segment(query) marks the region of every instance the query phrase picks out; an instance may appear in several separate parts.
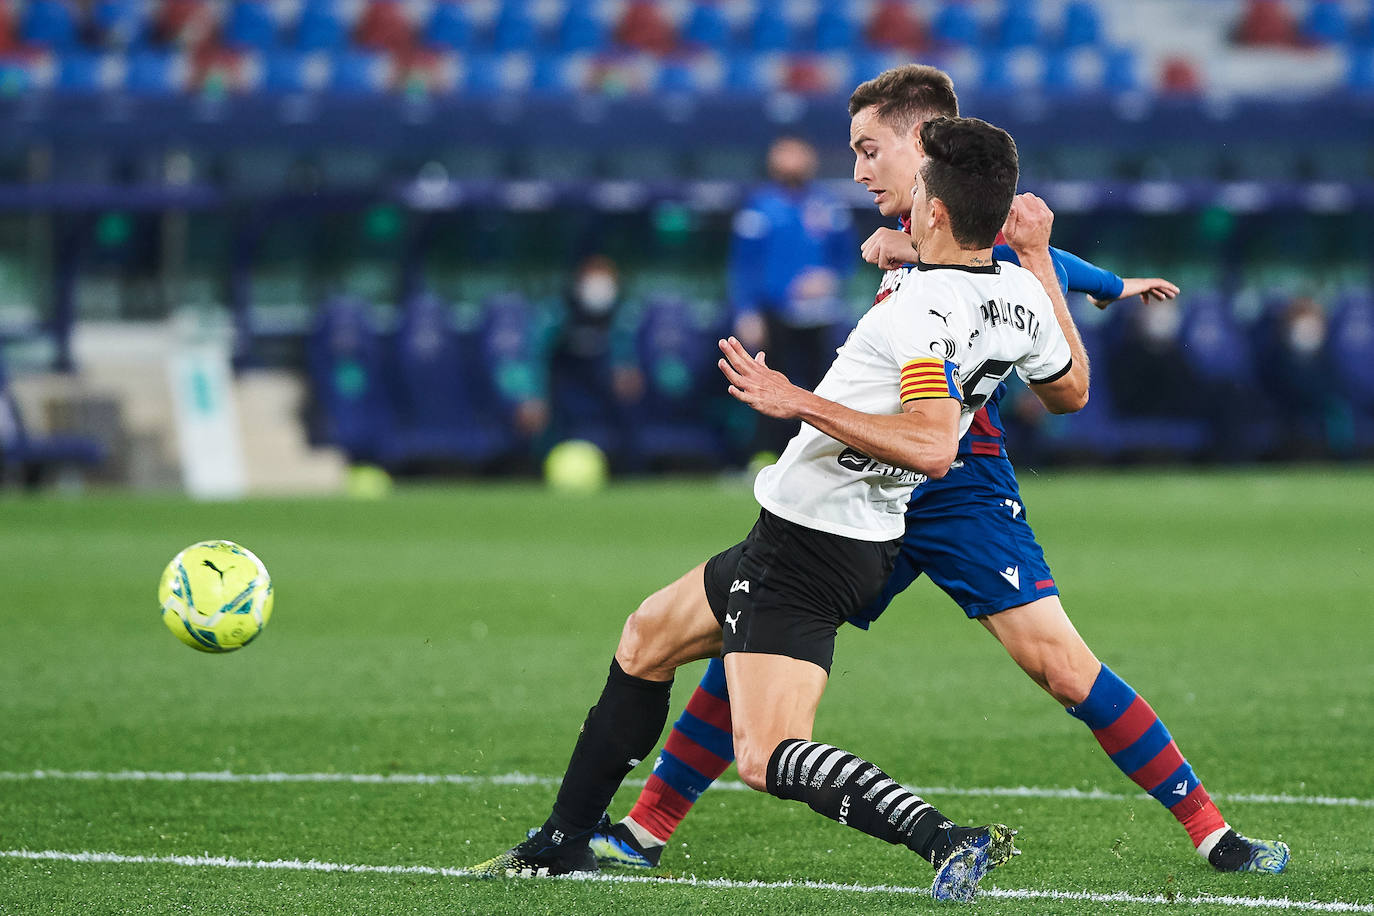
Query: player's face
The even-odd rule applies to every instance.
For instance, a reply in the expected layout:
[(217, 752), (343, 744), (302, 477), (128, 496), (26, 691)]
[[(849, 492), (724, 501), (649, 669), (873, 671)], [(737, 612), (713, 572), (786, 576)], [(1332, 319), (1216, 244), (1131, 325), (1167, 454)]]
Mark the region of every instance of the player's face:
[(856, 113), (851, 120), (851, 147), (855, 155), (854, 180), (864, 185), (874, 197), (874, 203), (885, 217), (897, 217), (910, 212), (912, 204), (911, 196), (912, 176), (920, 166), (922, 155), (915, 137), (916, 125), (910, 135), (902, 136), (876, 116), (876, 107), (871, 106)]

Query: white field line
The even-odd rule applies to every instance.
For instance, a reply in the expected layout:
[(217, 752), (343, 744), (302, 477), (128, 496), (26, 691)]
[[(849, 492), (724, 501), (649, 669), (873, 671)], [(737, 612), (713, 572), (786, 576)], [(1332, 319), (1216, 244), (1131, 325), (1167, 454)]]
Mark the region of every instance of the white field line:
[[(67, 852), (55, 850), (0, 850), (0, 858), (96, 864), (140, 865), (146, 864), (191, 867), (394, 875), (424, 875), (457, 878), (472, 877), (462, 869), (416, 865), (379, 865), (323, 862), (316, 860), (256, 860), (222, 856), (158, 856), (126, 855), (108, 852)], [(1123, 892), (1078, 892), (988, 888), (980, 891), (980, 896), (1013, 899), (1071, 900), (1098, 903), (1125, 903), (1191, 905), (1215, 905), (1254, 909), (1274, 909), (1295, 911), (1374, 914), (1374, 904), (1359, 904), (1336, 901), (1306, 901), (1276, 898), (1197, 895), (1191, 896), (1136, 895)], [(780, 881), (776, 882), (599, 874), (555, 879), (613, 883), (673, 885), (719, 889), (781, 890), (802, 889), (857, 894), (896, 894), (926, 896), (930, 891), (924, 887), (846, 884), (808, 881)]]
[[(0, 771), (0, 782), (45, 781), (243, 783), (333, 783), (387, 785), (430, 785), (499, 786), (506, 785), (558, 787), (560, 780), (517, 772), (493, 775), (400, 773), (384, 774), (350, 773), (238, 773), (227, 771), (154, 771), (132, 770), (108, 771), (35, 769), (30, 771)], [(1148, 799), (1145, 793), (1130, 794), (1072, 788), (1034, 787), (965, 787), (930, 786), (911, 788), (917, 794), (933, 796), (1125, 801)], [(1363, 808), (1374, 808), (1374, 799), (1367, 798), (1249, 793), (1217, 793), (1212, 796), (1220, 801)], [(717, 780), (712, 788), (736, 791), (749, 790), (745, 784), (737, 780)], [(625, 785), (642, 787), (644, 780), (625, 780)]]

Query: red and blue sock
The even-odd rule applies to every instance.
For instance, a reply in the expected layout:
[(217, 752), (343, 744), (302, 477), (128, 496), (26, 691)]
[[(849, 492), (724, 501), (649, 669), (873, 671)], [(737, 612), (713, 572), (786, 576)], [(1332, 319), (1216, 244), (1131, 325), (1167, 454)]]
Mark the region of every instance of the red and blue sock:
[(720, 657), (711, 660), (701, 681), (672, 730), (654, 765), (654, 769), (629, 815), (630, 820), (657, 838), (665, 842), (678, 827), (700, 795), (725, 771), (734, 759), (731, 720), (724, 665)]
[(1226, 828), (1226, 823), (1188, 761), (1184, 758), (1169, 732), (1149, 704), (1104, 664), (1086, 700), (1066, 710), (1087, 725), (1110, 758), (1133, 781), (1168, 809), (1187, 831), (1194, 845), (1199, 846)]

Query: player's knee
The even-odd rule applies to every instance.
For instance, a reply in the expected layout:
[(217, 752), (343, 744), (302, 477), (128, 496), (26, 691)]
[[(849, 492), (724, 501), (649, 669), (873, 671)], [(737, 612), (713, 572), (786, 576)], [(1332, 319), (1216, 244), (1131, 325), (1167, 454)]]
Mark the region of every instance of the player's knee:
[(1045, 688), (1062, 706), (1074, 706), (1083, 702), (1090, 692), (1100, 667), (1096, 660), (1080, 660), (1064, 654), (1050, 661), (1042, 673), (1042, 682)]
[(759, 742), (737, 735), (735, 737), (736, 767), (741, 780), (751, 788), (763, 792), (767, 792), (767, 771), (774, 747), (763, 747)]
[(659, 662), (655, 646), (652, 608), (645, 609), (651, 599), (646, 599), (635, 612), (626, 619), (616, 651), (616, 657), (624, 671), (632, 676), (643, 677)]

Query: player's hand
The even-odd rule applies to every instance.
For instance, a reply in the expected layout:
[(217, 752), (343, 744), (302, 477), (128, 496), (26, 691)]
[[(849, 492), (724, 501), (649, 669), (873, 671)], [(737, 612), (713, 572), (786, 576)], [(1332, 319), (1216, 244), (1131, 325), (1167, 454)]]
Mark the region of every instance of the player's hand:
[(916, 258), (912, 237), (906, 232), (888, 227), (876, 229), (861, 245), (861, 255), (866, 262), (874, 264), (885, 270), (895, 269), (903, 264), (913, 262)]
[(798, 416), (799, 396), (806, 393), (789, 382), (783, 374), (768, 367), (762, 350), (752, 358), (735, 337), (718, 340), (718, 345), (725, 357), (717, 361), (720, 369), (730, 383), (729, 390), (730, 394), (764, 415), (780, 419), (791, 419)]
[(1123, 291), (1117, 299), (1092, 299), (1093, 304), (1100, 309), (1104, 309), (1113, 302), (1137, 296), (1141, 298), (1142, 303), (1172, 299), (1181, 292), (1177, 285), (1163, 278), (1123, 278)]
[(1019, 255), (1024, 252), (1036, 251), (1049, 248), (1054, 213), (1042, 199), (1031, 193), (1025, 192), (1015, 196), (1002, 230), (1006, 243)]

